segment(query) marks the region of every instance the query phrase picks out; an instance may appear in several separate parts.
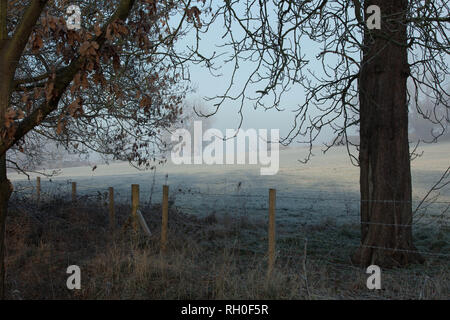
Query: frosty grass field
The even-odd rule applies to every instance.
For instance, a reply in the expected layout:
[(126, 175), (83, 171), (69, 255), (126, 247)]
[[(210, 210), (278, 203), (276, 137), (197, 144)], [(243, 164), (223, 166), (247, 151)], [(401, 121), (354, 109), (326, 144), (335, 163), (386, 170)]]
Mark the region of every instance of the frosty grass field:
[[(443, 213), (450, 204), (450, 187), (442, 188), (438, 200), (414, 215), (414, 245), (427, 259), (425, 265), (396, 270), (383, 270), (383, 290), (371, 291), (366, 289), (366, 271), (351, 265), (350, 257), (360, 245), (359, 188), (359, 169), (351, 164), (344, 147), (336, 147), (324, 156), (317, 147), (311, 162), (305, 165), (298, 162), (305, 154), (305, 149), (295, 148), (280, 151), (280, 169), (278, 175), (261, 177), (259, 166), (176, 166), (170, 164), (157, 168), (152, 196), (152, 204), (161, 203), (163, 184), (169, 184), (169, 255), (163, 269), (159, 257), (159, 232), (161, 225), (161, 210), (158, 205), (147, 206), (152, 188), (153, 172), (136, 170), (125, 163), (114, 163), (108, 166), (67, 168), (59, 176), (51, 179), (41, 178), (42, 190), (41, 198), (50, 197), (35, 213), (38, 217), (51, 217), (46, 232), (48, 242), (38, 247), (16, 252), (35, 252), (35, 259), (22, 254), (10, 257), (11, 270), (15, 270), (11, 283), (30, 283), (35, 287), (20, 289), (34, 296), (69, 297), (66, 290), (55, 294), (41, 275), (34, 270), (39, 266), (44, 274), (52, 267), (61, 268), (69, 261), (75, 261), (91, 272), (91, 282), (82, 295), (86, 298), (143, 298), (170, 299), (191, 298), (247, 299), (251, 298), (288, 299), (355, 298), (448, 299), (450, 242), (449, 212)], [(109, 243), (107, 195), (108, 187), (114, 187), (118, 222), (122, 222), (120, 230), (126, 230), (124, 222), (130, 214), (131, 184), (140, 184), (140, 203), (143, 214), (154, 236), (148, 244), (135, 250), (132, 259), (129, 253), (129, 242), (122, 239), (102, 248), (99, 243)], [(429, 189), (441, 176), (450, 163), (450, 144), (424, 145), (424, 155), (412, 162), (414, 209)], [(277, 189), (276, 208), (276, 225), (277, 275), (270, 286), (265, 286), (268, 215), (268, 188)], [(34, 175), (28, 182), (23, 176), (9, 175), (20, 195), (32, 195), (36, 182)], [(30, 206), (18, 211), (18, 221), (10, 224), (25, 235), (20, 213), (31, 211)], [(77, 182), (78, 202), (71, 204), (71, 181)], [(64, 257), (58, 262), (40, 257), (54, 254), (55, 250)], [(118, 279), (112, 292), (105, 288), (105, 279)], [(19, 195), (13, 205), (22, 203)], [(27, 268), (17, 261), (28, 262)], [(23, 203), (33, 206), (34, 200)], [(60, 201), (63, 196), (69, 201)]]
[[(185, 212), (198, 215), (221, 214), (225, 213), (257, 218), (265, 218), (267, 214), (268, 188), (277, 189), (277, 225), (288, 227), (292, 221), (320, 222), (331, 217), (338, 223), (357, 223), (359, 219), (359, 168), (352, 165), (344, 147), (335, 147), (324, 155), (319, 147), (314, 147), (313, 152), (314, 156), (307, 165), (299, 162), (306, 154), (306, 148), (291, 148), (280, 151), (280, 169), (277, 175), (261, 177), (258, 165), (174, 165), (170, 162), (157, 168), (151, 203), (161, 202), (162, 184), (170, 185), (170, 200)], [(140, 171), (132, 167), (127, 163), (113, 163), (109, 165), (99, 165), (93, 172), (92, 167), (80, 167), (66, 168), (57, 176), (50, 179), (42, 177), (42, 192), (70, 196), (71, 188), (70, 181), (77, 181), (77, 194), (94, 196), (107, 191), (108, 187), (114, 187), (116, 202), (130, 202), (131, 184), (139, 184), (141, 204), (149, 201), (152, 188), (153, 171)], [(421, 145), (419, 151), (424, 151), (424, 155), (412, 161), (413, 197), (413, 209), (450, 164), (450, 143)], [(422, 214), (421, 222), (439, 217), (450, 199), (450, 185), (441, 190), (438, 200), (425, 211), (418, 211), (416, 218)], [(28, 182), (23, 175), (10, 174), (10, 178), (17, 188), (31, 186), (23, 192), (32, 192), (35, 181), (35, 175)]]

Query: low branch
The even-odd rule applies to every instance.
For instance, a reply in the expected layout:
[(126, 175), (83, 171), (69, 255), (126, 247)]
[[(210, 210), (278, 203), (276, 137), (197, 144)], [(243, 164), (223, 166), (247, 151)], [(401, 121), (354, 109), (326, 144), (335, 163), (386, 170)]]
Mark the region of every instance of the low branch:
[(450, 16), (448, 17), (414, 17), (406, 19), (406, 22), (450, 22)]
[(445, 181), (445, 179), (449, 178), (450, 174), (450, 165), (438, 180), (430, 189), (425, 196), (420, 202), (416, 208), (413, 212), (413, 214), (416, 214), (423, 204), (428, 200), (430, 195), (434, 192), (441, 189), (450, 184), (450, 179), (449, 181)]
[(16, 90), (18, 89), (20, 85), (38, 82), (49, 78), (52, 75), (49, 73), (44, 73), (46, 74), (38, 75), (40, 76), (26, 78), (18, 79), (14, 80), (13, 85), (14, 90)]

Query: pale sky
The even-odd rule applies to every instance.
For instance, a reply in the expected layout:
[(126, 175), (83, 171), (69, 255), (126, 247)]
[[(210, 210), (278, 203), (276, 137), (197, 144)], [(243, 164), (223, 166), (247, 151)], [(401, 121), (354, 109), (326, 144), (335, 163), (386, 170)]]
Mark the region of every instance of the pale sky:
[[(285, 93), (282, 103), (283, 111), (272, 110), (254, 109), (251, 101), (247, 101), (244, 105), (243, 113), (244, 117), (242, 128), (246, 129), (250, 128), (259, 129), (279, 129), (281, 137), (286, 136), (293, 124), (294, 114), (292, 110), (297, 108), (298, 104), (303, 103), (305, 96), (301, 87), (297, 85), (292, 87), (289, 93)], [(190, 65), (190, 72), (192, 85), (197, 89), (196, 93), (188, 96), (187, 101), (196, 101), (200, 100), (204, 97), (210, 97), (223, 94), (228, 86), (233, 68), (233, 64), (229, 63), (216, 72), (218, 74), (224, 74), (220, 77), (215, 77), (211, 75), (207, 68), (203, 65)], [(237, 128), (241, 117), (237, 114), (240, 106), (240, 101), (233, 101), (227, 100), (219, 111), (214, 117), (212, 126), (223, 131), (228, 128)], [(220, 37), (224, 34), (224, 29), (218, 21), (207, 35), (202, 35), (202, 41), (199, 43), (203, 53), (223, 52), (227, 49), (230, 54), (230, 48), (220, 48), (217, 46), (225, 41)], [(306, 41), (302, 51), (310, 61), (309, 68), (320, 74), (322, 71), (322, 66), (315, 56), (319, 51), (319, 45), (311, 41)], [(242, 87), (241, 83), (245, 81), (252, 70), (253, 65), (247, 62), (241, 62), (239, 70), (241, 76), (237, 78), (233, 92), (235, 93)], [(317, 142), (330, 141), (332, 136), (331, 131), (327, 130)], [(217, 59), (217, 66), (219, 66), (222, 62), (227, 56)], [(213, 101), (204, 101), (204, 104), (212, 108)], [(185, 41), (184, 45), (193, 39), (193, 34), (183, 41)], [(262, 87), (256, 87), (251, 92), (253, 93)]]
[[(303, 103), (305, 98), (304, 90), (298, 85), (294, 85), (291, 89), (289, 93), (285, 93), (284, 99), (282, 99), (282, 107), (286, 110), (282, 112), (273, 109), (267, 111), (260, 109), (254, 110), (251, 102), (247, 101), (244, 105), (243, 113), (244, 117), (242, 128), (246, 129), (251, 128), (260, 129), (264, 128), (269, 129), (280, 129), (280, 133), (281, 137), (285, 136), (293, 126), (294, 114), (292, 110), (297, 108), (298, 104)], [(210, 97), (223, 94), (229, 84), (233, 64), (229, 63), (216, 72), (224, 75), (220, 77), (216, 77), (212, 76), (204, 65), (194, 65), (190, 66), (191, 78), (192, 85), (198, 90), (195, 94), (188, 96), (188, 100), (195, 101), (200, 100), (204, 97)], [(228, 128), (235, 128), (239, 125), (240, 119), (238, 112), (241, 101), (231, 101), (227, 100), (213, 119), (213, 127), (217, 128), (223, 131)], [(211, 29), (207, 35), (202, 35), (202, 40), (200, 43), (201, 51), (207, 56), (213, 52), (221, 53), (230, 48), (220, 48), (216, 45), (223, 44), (224, 40), (220, 37), (225, 33), (220, 18)], [(321, 44), (311, 41), (305, 37), (305, 42), (302, 47), (303, 53), (310, 62), (307, 67), (319, 76), (324, 75), (321, 62), (315, 58), (320, 51)], [(235, 94), (242, 86), (238, 83), (245, 81), (252, 70), (252, 64), (245, 62), (241, 62), (239, 71), (242, 76), (238, 78), (233, 91)], [(319, 137), (316, 142), (318, 144), (331, 141), (334, 136), (328, 127)], [(181, 44), (182, 46), (188, 44), (194, 40), (194, 33), (191, 33)], [(223, 65), (222, 61), (229, 56), (225, 56), (216, 61), (216, 66)], [(327, 61), (332, 64), (335, 61), (333, 56), (328, 56)], [(213, 102), (204, 101), (205, 106), (212, 106)], [(355, 130), (351, 130), (349, 134), (357, 134)], [(256, 86), (252, 93), (261, 88)], [(299, 137), (295, 141), (300, 139), (304, 140), (305, 138)], [(446, 60), (450, 63), (450, 58)]]

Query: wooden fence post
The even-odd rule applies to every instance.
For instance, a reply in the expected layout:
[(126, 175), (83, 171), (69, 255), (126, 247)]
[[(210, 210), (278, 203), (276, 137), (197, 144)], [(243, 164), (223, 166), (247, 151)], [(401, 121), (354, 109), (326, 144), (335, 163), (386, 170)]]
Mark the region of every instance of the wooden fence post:
[(77, 184), (76, 182), (72, 182), (72, 202), (76, 202), (77, 198)]
[(139, 207), (139, 185), (137, 184), (132, 184), (132, 223), (133, 229), (136, 233), (137, 231), (137, 211)]
[(114, 195), (114, 189), (113, 187), (109, 187), (109, 217), (110, 227), (111, 229), (115, 229), (115, 214)]
[(163, 187), (162, 213), (162, 219), (161, 240), (161, 251), (165, 253), (167, 246), (167, 241), (168, 221), (168, 200), (169, 188), (166, 184)]
[(38, 205), (40, 201), (41, 187), (41, 181), (40, 177), (37, 177), (36, 180), (36, 198)]
[(274, 265), (275, 261), (275, 241), (276, 243), (275, 236), (275, 213), (276, 193), (276, 189), (269, 189), (269, 216), (268, 245), (268, 276), (270, 276), (273, 270)]

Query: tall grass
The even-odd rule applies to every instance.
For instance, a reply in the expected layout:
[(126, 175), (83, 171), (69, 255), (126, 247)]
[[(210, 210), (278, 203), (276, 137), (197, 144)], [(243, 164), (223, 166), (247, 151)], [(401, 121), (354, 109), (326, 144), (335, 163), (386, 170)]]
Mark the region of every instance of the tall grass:
[[(135, 235), (127, 225), (130, 207), (119, 204), (116, 209), (118, 227), (114, 232), (109, 229), (107, 208), (96, 205), (95, 201), (82, 200), (75, 206), (60, 199), (53, 199), (41, 204), (38, 209), (31, 201), (23, 200), (11, 203), (7, 227), (7, 294), (9, 299), (449, 299), (450, 285), (449, 261), (444, 259), (429, 259), (426, 264), (402, 269), (382, 270), (382, 290), (371, 291), (366, 288), (367, 275), (364, 269), (354, 267), (346, 263), (351, 248), (336, 250), (305, 245), (291, 239), (282, 239), (278, 246), (289, 245), (290, 256), (279, 254), (275, 269), (269, 279), (266, 273), (267, 261), (264, 251), (248, 250), (241, 243), (264, 242), (265, 224), (247, 220), (234, 223), (231, 218), (210, 216), (202, 219), (186, 215), (174, 208), (170, 209), (169, 232), (169, 247), (166, 254), (161, 254), (159, 248), (160, 209), (158, 205), (141, 209), (154, 235), (151, 239), (141, 234)], [(356, 236), (352, 227), (339, 228), (329, 221), (308, 230), (310, 234), (316, 231), (321, 239), (335, 233), (343, 238)], [(80, 266), (82, 274), (82, 289), (71, 291), (66, 288), (66, 268), (73, 264)], [(237, 232), (251, 238), (240, 241)]]

